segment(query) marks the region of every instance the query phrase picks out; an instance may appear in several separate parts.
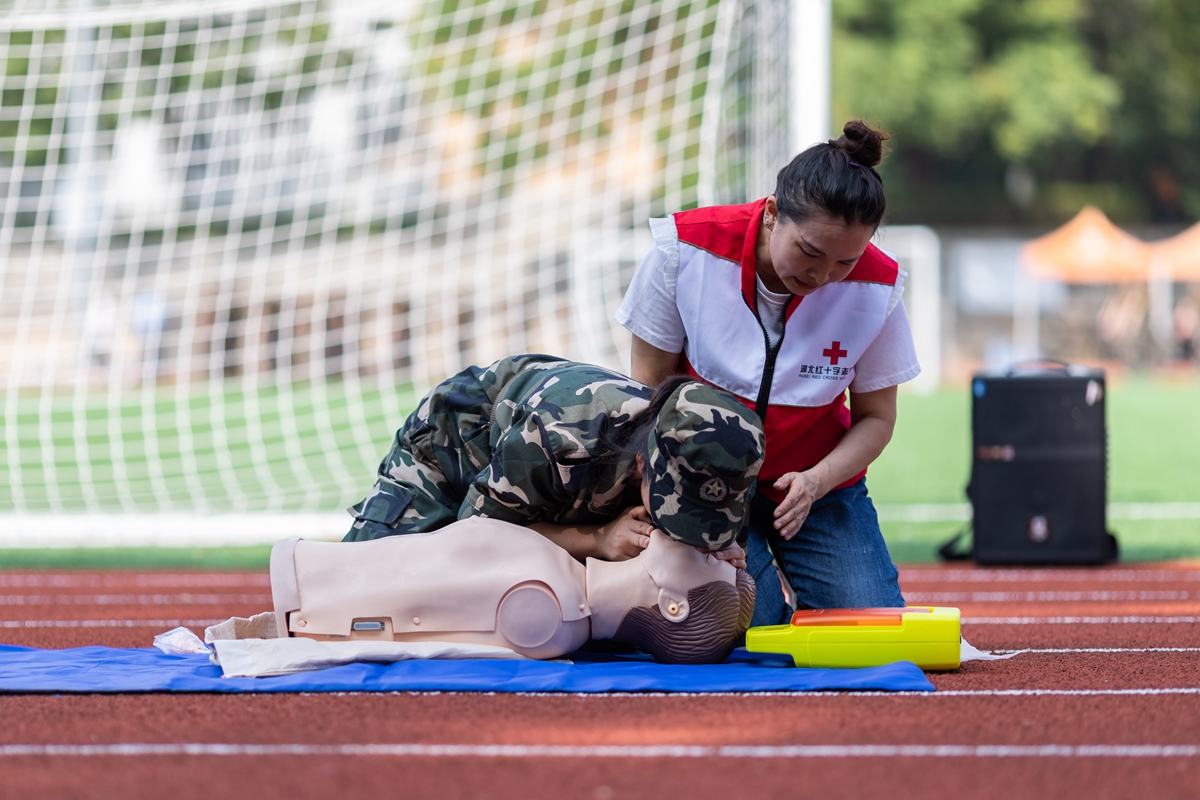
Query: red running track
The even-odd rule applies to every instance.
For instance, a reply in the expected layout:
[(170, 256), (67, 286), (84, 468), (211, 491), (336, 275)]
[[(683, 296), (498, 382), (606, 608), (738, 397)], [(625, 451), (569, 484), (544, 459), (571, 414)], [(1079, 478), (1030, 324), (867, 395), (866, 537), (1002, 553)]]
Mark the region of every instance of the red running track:
[[(865, 798), (1188, 797), (1200, 796), (1200, 562), (1064, 570), (915, 567), (902, 569), (902, 584), (910, 603), (956, 605), (964, 611), (964, 635), (981, 649), (1034, 649), (1005, 662), (969, 663), (957, 672), (932, 676), (937, 694), (607, 695), (596, 696), (455, 694), (0, 696), (0, 797), (300, 797), (379, 794), (408, 797), (466, 798), (779, 797)], [(0, 642), (48, 647), (85, 645), (147, 646), (154, 634), (180, 623), (193, 626), (269, 608), (269, 585), (263, 573), (61, 573), (0, 573)]]

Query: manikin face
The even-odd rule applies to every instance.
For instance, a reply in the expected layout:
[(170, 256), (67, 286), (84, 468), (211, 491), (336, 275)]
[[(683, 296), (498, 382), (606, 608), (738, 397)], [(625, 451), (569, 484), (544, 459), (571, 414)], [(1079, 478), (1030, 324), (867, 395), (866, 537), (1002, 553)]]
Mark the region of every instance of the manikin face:
[(806, 296), (824, 285), (842, 280), (850, 273), (865, 250), (874, 232), (873, 228), (857, 223), (852, 224), (820, 212), (799, 223), (779, 219), (773, 194), (767, 200), (760, 240), (760, 254), (764, 234), (768, 239), (769, 262), (776, 280), (772, 282), (770, 274), (764, 275), (760, 256), (760, 275), (768, 289), (779, 292), (781, 288), (797, 296)]
[(748, 627), (754, 608), (754, 584), (744, 570), (736, 570), (730, 565), (655, 530), (649, 546), (633, 559), (619, 562), (587, 560), (587, 593), (591, 611), (592, 637), (637, 645), (666, 663), (716, 663), (724, 660)]
[(748, 628), (753, 612), (756, 588), (746, 572), (679, 542), (656, 530), (652, 533), (650, 546), (634, 559), (622, 562), (588, 561), (588, 594), (592, 610), (592, 636), (639, 646), (665, 663), (716, 663), (724, 660)]

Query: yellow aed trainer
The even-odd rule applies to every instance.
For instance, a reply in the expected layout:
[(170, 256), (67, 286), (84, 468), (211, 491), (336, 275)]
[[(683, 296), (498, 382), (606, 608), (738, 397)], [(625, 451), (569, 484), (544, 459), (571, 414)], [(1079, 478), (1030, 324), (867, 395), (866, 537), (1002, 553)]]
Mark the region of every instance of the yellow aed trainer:
[(902, 608), (796, 610), (789, 624), (752, 627), (746, 633), (746, 649), (752, 652), (784, 654), (791, 656), (798, 667), (851, 668), (879, 666), (898, 661), (910, 661), (927, 671), (955, 670), (960, 666), (960, 612), (958, 608), (942, 607), (908, 607)]

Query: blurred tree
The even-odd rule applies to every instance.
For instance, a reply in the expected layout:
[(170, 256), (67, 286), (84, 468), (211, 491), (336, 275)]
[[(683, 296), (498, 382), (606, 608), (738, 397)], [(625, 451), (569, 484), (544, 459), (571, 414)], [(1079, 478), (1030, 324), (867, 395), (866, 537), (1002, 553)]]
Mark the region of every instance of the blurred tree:
[(1092, 143), (1107, 131), (1110, 110), (1120, 101), (1120, 90), (1111, 78), (1100, 73), (1090, 62), (1079, 22), (1082, 12), (1078, 0), (908, 0), (900, 4), (885, 0), (839, 0), (836, 63), (837, 97), (850, 113), (862, 108), (881, 118), (903, 139), (952, 155), (961, 152), (975, 137), (988, 136), (999, 154), (1013, 162), (1025, 161), (1035, 149), (1066, 137)]
[(1115, 111), (1108, 140), (1093, 156), (1096, 170), (1134, 182), (1146, 198), (1153, 220), (1169, 222), (1200, 219), (1200, 149), (1196, 132), (1200, 127), (1200, 4), (1193, 0), (1090, 0), (1089, 12), (1082, 22), (1098, 67), (1119, 80), (1124, 88), (1124, 101)]
[(897, 154), (884, 165), (897, 221), (984, 222), (1053, 221), (1070, 216), (1085, 202), (1099, 203), (1113, 217), (1124, 222), (1200, 215), (1200, 157), (1192, 143), (1200, 114), (1200, 61), (1194, 56), (1200, 39), (1200, 4), (1191, 0), (835, 0), (834, 119), (860, 116), (876, 121), (894, 133)]

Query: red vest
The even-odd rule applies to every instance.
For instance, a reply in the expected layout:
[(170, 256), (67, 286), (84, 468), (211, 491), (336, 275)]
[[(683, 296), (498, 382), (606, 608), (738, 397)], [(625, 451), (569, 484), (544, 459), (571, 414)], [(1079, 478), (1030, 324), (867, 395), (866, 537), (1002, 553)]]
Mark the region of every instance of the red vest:
[[(702, 208), (672, 215), (678, 242), (663, 242), (660, 224), (655, 235), (662, 249), (678, 248), (678, 266), (674, 281), (677, 305), (685, 328), (684, 365), (689, 374), (732, 393), (752, 409), (770, 392), (765, 416), (766, 456), (759, 478), (759, 490), (776, 501), (783, 497), (770, 486), (784, 473), (809, 469), (834, 450), (851, 423), (844, 393), (855, 376), (854, 365), (881, 330), (892, 307), (899, 272), (897, 263), (871, 244), (845, 279), (792, 300), (786, 313), (783, 338), (775, 358), (769, 387), (764, 385), (764, 372), (769, 368), (766, 336), (756, 314), (756, 248), (765, 199), (750, 204)], [(853, 485), (866, 471), (838, 487)]]

